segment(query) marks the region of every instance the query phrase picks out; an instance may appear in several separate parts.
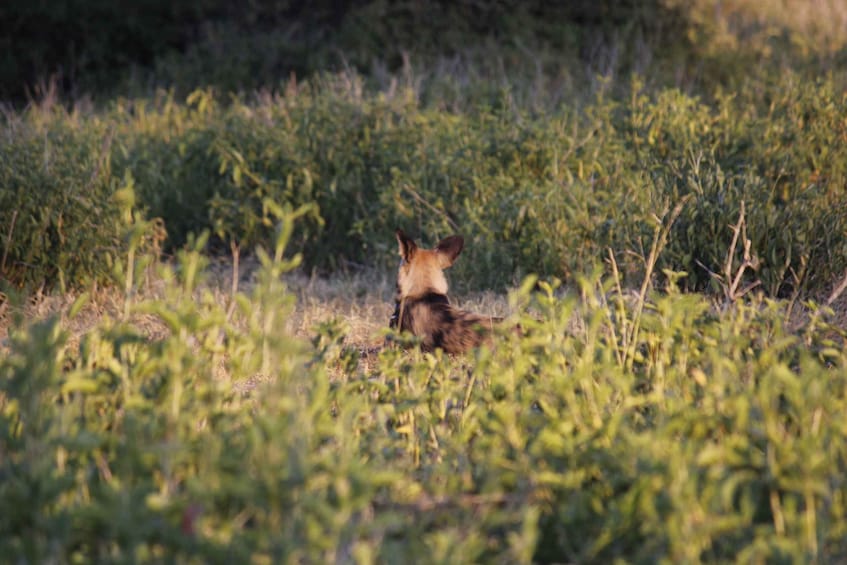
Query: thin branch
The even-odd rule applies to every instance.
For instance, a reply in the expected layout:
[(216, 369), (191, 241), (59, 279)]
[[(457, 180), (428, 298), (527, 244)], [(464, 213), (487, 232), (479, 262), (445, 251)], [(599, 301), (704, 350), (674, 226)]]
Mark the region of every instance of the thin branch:
[(731, 280), (731, 274), (733, 271), (733, 265), (734, 251), (736, 248), (741, 229), (744, 222), (745, 212), (745, 205), (742, 199), (738, 223), (734, 226), (730, 226), (733, 232), (733, 238), (729, 247), (730, 253), (728, 253), (724, 271), (727, 281)]
[[(757, 270), (760, 260), (751, 252), (752, 242), (747, 238), (745, 217), (746, 213), (745, 204), (742, 200), (737, 224), (729, 226), (733, 233), (733, 237), (727, 252), (723, 275), (721, 275), (711, 270), (699, 260), (694, 260), (698, 265), (709, 273), (712, 278), (718, 281), (724, 292), (726, 303), (732, 303), (762, 284), (759, 279), (742, 287), (743, 277), (747, 269)], [(733, 265), (739, 239), (743, 242), (742, 259), (736, 270)]]
[(847, 272), (845, 272), (845, 275), (841, 282), (835, 287), (829, 297), (824, 304), (830, 307), (847, 288)]
[(719, 274), (713, 271), (698, 259), (695, 259), (695, 263), (702, 268), (712, 277), (718, 280), (723, 285), (723, 277)]
[[(668, 217), (668, 207), (664, 210), (661, 217), (656, 217), (657, 221), (650, 253), (645, 262), (645, 272), (638, 298), (635, 311), (633, 315), (629, 334), (626, 339), (627, 347), (625, 358), (630, 367), (634, 357), (641, 319), (646, 299), (647, 292), (650, 286), (653, 273), (660, 254), (667, 244), (667, 240), (673, 225), (678, 218), (691, 195), (687, 195), (678, 202)], [(663, 223), (667, 219), (667, 223)]]
[(236, 240), (231, 240), (230, 244), (233, 261), (231, 287), (230, 302), (226, 314), (227, 322), (231, 319), (233, 313), (236, 305), (236, 298), (238, 291), (240, 272), (239, 266), (240, 260), (240, 248)]
[[(623, 303), (623, 294), (619, 270), (611, 247), (607, 248), (609, 257), (609, 261), (611, 265), (616, 286), (617, 297), (616, 304), (617, 314), (622, 322), (622, 338), (627, 335), (627, 319), (625, 315), (625, 307)], [(609, 308), (605, 308), (609, 324), (609, 329), (612, 335), (613, 342), (615, 346), (614, 350), (620, 367), (624, 367), (624, 360), (620, 349), (626, 349), (627, 343), (619, 343), (611, 313)], [(605, 302), (605, 297), (602, 292), (601, 294)]]
[(0, 274), (5, 274), (6, 270), (6, 262), (11, 244), (13, 232), (15, 226), (16, 220), (18, 214), (18, 210), (13, 211), (9, 229), (4, 246), (2, 260), (0, 260)]
[(459, 227), (449, 216), (446, 212), (438, 208), (427, 201), (410, 186), (407, 184), (402, 187), (418, 202), (423, 205), (446, 220), (454, 231), (459, 232)]

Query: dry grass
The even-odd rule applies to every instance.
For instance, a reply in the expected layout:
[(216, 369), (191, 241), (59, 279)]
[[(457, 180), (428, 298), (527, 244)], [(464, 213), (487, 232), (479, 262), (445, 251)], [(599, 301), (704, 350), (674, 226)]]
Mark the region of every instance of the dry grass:
[[(367, 350), (380, 346), (394, 307), (394, 272), (363, 269), (355, 272), (336, 274), (329, 278), (323, 278), (300, 271), (288, 274), (284, 280), (296, 301), (287, 321), (288, 333), (302, 339), (312, 338), (319, 324), (333, 320), (340, 320), (346, 328), (346, 345), (362, 350)], [(124, 293), (117, 287), (95, 287), (89, 290), (90, 299), (84, 308), (72, 319), (66, 314), (80, 293), (47, 295), (40, 292), (34, 294), (22, 305), (14, 306), (0, 294), (0, 354), (7, 350), (9, 332), (16, 316), (28, 321), (43, 319), (51, 315), (60, 315), (62, 326), (69, 334), (68, 344), (71, 349), (76, 348), (81, 338), (105, 318), (120, 319), (124, 310)], [(460, 308), (495, 317), (505, 317), (512, 313), (506, 295), (490, 292), (479, 292), (461, 296), (451, 295), (451, 300)], [(231, 260), (215, 261), (207, 270), (204, 282), (198, 292), (210, 291), (216, 302), (226, 309), (231, 301), (233, 272)], [(832, 295), (816, 297), (819, 304), (825, 304), (830, 297), (835, 316), (829, 320), (842, 327), (847, 327), (847, 292), (843, 292), (844, 281), (834, 281)], [(129, 321), (141, 332), (152, 340), (164, 336), (168, 330), (156, 316), (135, 313)], [(164, 283), (151, 268), (135, 299), (160, 299), (164, 297)], [(258, 267), (257, 261), (245, 260), (239, 270), (238, 291), (250, 293)], [(789, 327), (799, 326), (808, 314), (808, 309), (797, 303), (791, 310)]]
[[(363, 270), (355, 273), (344, 273), (325, 278), (300, 272), (290, 273), (285, 279), (287, 286), (296, 299), (295, 306), (287, 321), (287, 330), (294, 336), (308, 340), (314, 334), (314, 328), (321, 323), (338, 318), (347, 328), (347, 344), (361, 348), (371, 347), (382, 343), (382, 331), (386, 329), (394, 307), (394, 273), (371, 270)], [(81, 293), (77, 292), (60, 295), (33, 294), (23, 305), (13, 306), (7, 301), (0, 302), (0, 353), (5, 349), (9, 332), (15, 316), (21, 316), (26, 320), (39, 320), (55, 314), (61, 317), (63, 327), (69, 334), (69, 345), (74, 348), (81, 338), (105, 317), (118, 320), (122, 315), (124, 304), (124, 293), (117, 287), (96, 287), (89, 289), (90, 301), (73, 319), (67, 317), (68, 310)], [(199, 291), (209, 290), (222, 308), (230, 304), (232, 287), (232, 264), (228, 261), (221, 261), (210, 266), (204, 283)], [(490, 291), (451, 298), (459, 307), (492, 316), (506, 316), (509, 312), (507, 297)], [(165, 334), (167, 329), (155, 316), (135, 314), (130, 321), (139, 331), (153, 340)], [(138, 291), (135, 300), (164, 298), (163, 281), (152, 273)], [(238, 284), (240, 292), (249, 292), (254, 283), (257, 264), (250, 260), (242, 262)]]

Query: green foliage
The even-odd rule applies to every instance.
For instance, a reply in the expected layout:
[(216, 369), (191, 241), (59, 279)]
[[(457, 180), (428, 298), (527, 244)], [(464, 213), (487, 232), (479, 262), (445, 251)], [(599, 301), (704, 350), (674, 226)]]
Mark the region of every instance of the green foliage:
[(665, 265), (694, 275), (689, 288), (703, 288), (707, 279), (704, 267), (719, 273), (721, 263), (735, 251), (728, 248), (733, 233), (727, 228), (738, 218), (743, 202), (746, 206), (747, 237), (751, 239), (753, 254), (761, 263), (757, 277), (772, 296), (789, 295), (792, 291), (826, 287), (845, 267), (841, 259), (845, 252), (845, 196), (841, 188), (847, 181), (839, 151), (845, 131), (842, 118), (846, 99), (831, 90), (832, 83), (826, 80), (806, 84), (791, 76), (777, 89), (755, 94), (746, 89), (732, 95), (719, 94), (714, 110), (679, 92), (664, 92), (654, 101), (635, 93), (628, 120), (638, 160), (660, 186), (661, 198), (692, 197), (673, 233), (669, 252), (663, 257)]
[[(0, 518), (0, 552), (14, 561), (386, 561), (631, 562), (840, 561), (846, 556), (843, 477), (847, 467), (843, 414), (847, 406), (846, 333), (827, 324), (828, 313), (809, 303), (810, 315), (799, 329), (788, 331), (782, 304), (760, 298), (716, 312), (702, 296), (681, 294), (669, 278), (668, 291), (649, 293), (644, 302), (629, 300), (596, 277), (581, 280), (579, 292), (565, 295), (543, 281), (531, 297), (532, 278), (514, 298), (519, 310), (529, 305), (536, 314), (517, 317), (523, 336), (504, 330), (493, 346), (454, 360), (413, 350), (383, 349), (375, 363), (357, 366), (338, 323), (324, 323), (312, 346), (287, 336), (283, 327), (292, 302), (279, 277), (299, 262), (282, 258), (295, 219), (308, 214), (267, 203), (277, 228), (253, 290), (234, 296), (231, 314), (201, 285), (203, 237), (181, 252), (176, 267), (162, 267), (162, 298), (136, 300), (131, 276), (126, 283), (127, 310), (119, 320), (103, 319), (72, 348), (56, 318), (16, 328), (0, 365)], [(169, 330), (156, 340), (143, 337), (132, 323), (137, 314), (158, 318)]]
[[(490, 107), (483, 98), (462, 112), (447, 112), (421, 104), (411, 88), (389, 95), (367, 93), (357, 75), (344, 74), (292, 85), (280, 95), (224, 105), (209, 91), (195, 91), (184, 105), (163, 92), (156, 100), (117, 101), (107, 112), (92, 115), (35, 109), (9, 120), (5, 139), (1, 225), (16, 224), (2, 236), (8, 252), (3, 274), (16, 284), (56, 280), (59, 271), (71, 282), (98, 275), (117, 244), (110, 193), (130, 176), (148, 217), (163, 219), (171, 248), (182, 246), (190, 232), (211, 231), (213, 249), (229, 249), (229, 242), (248, 250), (272, 238), (273, 222), (265, 201), (318, 205), (308, 220), (300, 223), (292, 243), (310, 268), (334, 270), (351, 262), (377, 265), (393, 253), (392, 229), (398, 225), (432, 240), (461, 231), (469, 241), (455, 278), (472, 286), (505, 286), (527, 273), (570, 278), (607, 259), (611, 248), (628, 280), (639, 280), (655, 214), (685, 201), (658, 267), (689, 273), (682, 283), (687, 289), (707, 289), (731, 256), (740, 262), (746, 238), (758, 269), (744, 272), (744, 285), (760, 282), (771, 297), (825, 290), (847, 267), (845, 102), (830, 78), (807, 84), (792, 74), (772, 84), (754, 80), (733, 95), (719, 94), (711, 104), (673, 89), (650, 93), (636, 80), (626, 102), (599, 94), (591, 104), (538, 115), (516, 106), (504, 91)], [(734, 246), (732, 229), (744, 205), (745, 237)], [(68, 257), (92, 259), (69, 263)], [(80, 228), (62, 229), (74, 221)]]
[(98, 119), (81, 121), (76, 117), (59, 110), (42, 114), (37, 111), (25, 113), (21, 120), (14, 119), (8, 123), (0, 144), (0, 224), (2, 228), (0, 270), (0, 279), (18, 286), (35, 286), (43, 283), (75, 286), (90, 279), (108, 280), (119, 255), (124, 253), (125, 243), (121, 240), (124, 226), (115, 197), (122, 187), (132, 186), (132, 176), (113, 170), (108, 149), (110, 135), (105, 124)]

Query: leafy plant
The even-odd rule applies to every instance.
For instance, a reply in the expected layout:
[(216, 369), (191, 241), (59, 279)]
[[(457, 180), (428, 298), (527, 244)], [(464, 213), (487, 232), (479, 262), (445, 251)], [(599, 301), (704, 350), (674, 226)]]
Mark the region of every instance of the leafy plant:
[[(749, 294), (718, 310), (704, 296), (679, 292), (680, 273), (665, 271), (666, 290), (655, 290), (650, 275), (635, 298), (622, 291), (619, 278), (581, 277), (578, 291), (563, 294), (556, 285), (530, 278), (512, 298), (516, 311), (533, 310), (509, 319), (523, 328), (520, 336), (506, 328), (492, 345), (459, 358), (399, 348), (384, 348), (370, 364), (358, 364), (345, 345), (343, 324), (323, 323), (311, 344), (287, 336), (284, 323), (293, 302), (280, 277), (302, 259), (283, 255), (298, 222), (313, 211), (264, 203), (277, 222), (271, 248), (256, 250), (261, 266), (253, 289), (231, 295), (232, 309), (203, 284), (205, 235), (179, 252), (176, 265), (159, 265), (162, 287), (156, 297), (138, 296), (136, 274), (146, 261), (133, 237), (123, 268), (126, 305), (118, 319), (103, 318), (74, 346), (57, 318), (16, 326), (0, 365), (0, 500), (0, 552), (14, 560), (101, 560), (442, 561), (463, 558), (525, 562), (692, 561), (721, 562), (730, 559), (838, 560), (846, 554), (843, 491), (847, 365), (844, 330), (828, 322), (831, 312), (810, 303), (801, 327), (787, 328), (784, 303)], [(130, 188), (120, 198), (129, 233), (143, 232), (147, 222), (132, 213)], [(651, 270), (683, 204), (657, 226)], [(140, 316), (163, 327), (152, 337), (141, 332)], [(84, 294), (67, 314), (78, 312), (87, 298)]]

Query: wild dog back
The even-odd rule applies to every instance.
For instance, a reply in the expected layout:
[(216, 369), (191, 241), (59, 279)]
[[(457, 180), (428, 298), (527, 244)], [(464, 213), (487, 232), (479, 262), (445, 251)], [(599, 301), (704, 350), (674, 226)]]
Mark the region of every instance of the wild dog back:
[(402, 331), (407, 331), (422, 339), (421, 347), (425, 352), (440, 348), (449, 353), (461, 353), (482, 343), (487, 337), (497, 319), (464, 311), (450, 305), (447, 296), (448, 285), (443, 271), (452, 265), (463, 249), (464, 241), (460, 235), (454, 235), (441, 240), (435, 248), (430, 250), (421, 248), (401, 230), (395, 232), (401, 261), (398, 273), (395, 312), (389, 325)]

